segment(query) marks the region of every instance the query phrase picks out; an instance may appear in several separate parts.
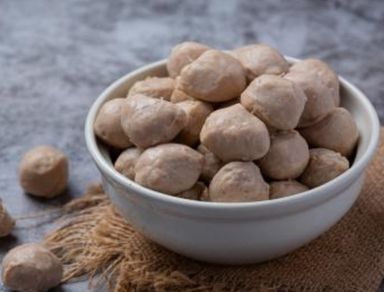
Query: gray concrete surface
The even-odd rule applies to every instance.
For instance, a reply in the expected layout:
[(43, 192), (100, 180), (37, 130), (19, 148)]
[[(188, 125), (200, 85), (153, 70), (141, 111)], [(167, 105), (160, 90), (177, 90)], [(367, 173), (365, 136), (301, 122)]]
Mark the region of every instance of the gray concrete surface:
[[(221, 49), (228, 49), (254, 42), (266, 42), (281, 50), (284, 54), (296, 57), (317, 57), (327, 61), (341, 74), (361, 88), (372, 101), (384, 122), (384, 2), (380, 0), (366, 1), (361, 0), (297, 1), (272, 0), (264, 1), (197, 0), (193, 1), (161, 0), (126, 1), (120, 0), (0, 0), (0, 195), (13, 215), (17, 217), (58, 206), (83, 191), (87, 182), (97, 180), (99, 176), (87, 153), (83, 137), (83, 124), (88, 108), (100, 92), (116, 78), (144, 64), (166, 57), (173, 45), (185, 40), (196, 40)], [(71, 163), (70, 187), (68, 194), (58, 199), (46, 202), (24, 195), (17, 182), (17, 164), (23, 152), (37, 144), (53, 144), (68, 153)], [(13, 236), (0, 242), (0, 255), (16, 244), (29, 241), (38, 241), (45, 232), (52, 228), (49, 218), (19, 221)], [(63, 286), (63, 291), (85, 291), (86, 284), (82, 283)]]

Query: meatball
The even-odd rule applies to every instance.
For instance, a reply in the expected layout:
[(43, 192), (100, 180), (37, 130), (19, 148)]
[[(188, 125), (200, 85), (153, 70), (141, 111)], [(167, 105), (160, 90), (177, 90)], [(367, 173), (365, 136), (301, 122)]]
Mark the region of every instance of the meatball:
[(240, 95), (246, 86), (246, 82), (245, 73), (241, 63), (227, 53), (214, 50), (209, 50), (204, 53), (196, 60), (182, 70), (178, 87), (182, 91), (189, 96), (205, 101), (212, 102), (221, 102), (233, 99)]
[(297, 178), (304, 171), (309, 159), (309, 151), (307, 143), (297, 131), (292, 130), (290, 131), (274, 133), (271, 137), (271, 146), (268, 152), (258, 163), (263, 174), (271, 179), (280, 180), (284, 180)]
[(196, 100), (185, 100), (176, 104), (180, 107), (186, 112), (187, 116), (187, 125), (184, 127), (176, 138), (178, 142), (194, 147), (199, 141), (199, 137), (201, 129), (206, 119), (213, 110), (213, 106), (208, 103)]
[(205, 184), (201, 182), (197, 182), (192, 188), (183, 192), (176, 194), (175, 196), (182, 198), (193, 200), (200, 200), (203, 193), (207, 192), (207, 188)]
[(157, 144), (168, 142), (175, 138), (178, 133), (187, 125), (187, 115), (183, 109), (176, 105), (167, 101), (142, 95), (133, 95), (126, 99), (126, 100), (122, 107), (121, 120), (122, 128), (132, 142), (136, 146), (144, 149)]
[(184, 42), (177, 45), (173, 48), (169, 57), (166, 64), (168, 72), (170, 77), (174, 78), (179, 75), (183, 68), (198, 58), (201, 54), (210, 49), (211, 48), (207, 46), (196, 42)]
[(121, 149), (127, 148), (132, 145), (129, 139), (122, 129), (120, 120), (121, 118), (121, 108), (125, 101), (125, 98), (118, 98), (107, 101), (103, 104), (98, 113), (94, 123), (94, 131), (97, 137), (107, 144), (114, 147)]
[(298, 86), (302, 88), (307, 97), (307, 101), (301, 118), (299, 123), (299, 127), (304, 127), (315, 123), (326, 115), (339, 105), (340, 101), (339, 88), (339, 82), (336, 73), (325, 63), (316, 59), (308, 59), (297, 63), (292, 66), (289, 71), (284, 77), (295, 82)]
[(68, 180), (68, 161), (66, 156), (62, 151), (50, 146), (38, 146), (28, 151), (23, 157), (19, 166), (19, 177), (20, 183), (25, 192), (38, 197), (51, 198), (61, 194), (66, 188)]
[(129, 89), (128, 97), (134, 95), (138, 94), (142, 94), (147, 96), (157, 98), (161, 98), (170, 101), (171, 96), (173, 91), (175, 87), (175, 80), (171, 78), (167, 77), (160, 78), (158, 77), (149, 77), (144, 80), (138, 81)]
[(222, 160), (226, 162), (235, 160), (250, 161), (261, 158), (267, 153), (270, 146), (270, 140), (268, 131), (263, 122), (251, 114), (240, 104), (237, 104), (226, 108), (214, 111), (206, 120), (201, 131), (200, 136), (201, 143)]
[(170, 102), (171, 101), (173, 103), (177, 103), (182, 101), (191, 100), (195, 100), (194, 98), (188, 95), (179, 89), (177, 88), (176, 87), (171, 96)]
[(114, 164), (114, 168), (120, 173), (132, 180), (134, 180), (135, 174), (134, 168), (137, 161), (142, 152), (142, 150), (137, 148), (128, 148), (120, 154)]
[(142, 153), (135, 165), (135, 181), (144, 186), (157, 191), (173, 195), (190, 189), (197, 181), (201, 173), (203, 162), (203, 156), (198, 152), (187, 146), (179, 144), (170, 143), (168, 144), (164, 144), (149, 148)]
[(205, 188), (201, 194), (199, 200), (202, 201), (208, 202), (211, 201), (209, 195), (209, 193), (208, 188)]
[(241, 102), (244, 107), (263, 121), (267, 126), (282, 130), (294, 129), (298, 123), (304, 108), (307, 99), (301, 88), (291, 81), (275, 75), (262, 75), (253, 81), (241, 95)]
[(15, 221), (14, 220), (10, 215), (4, 205), (2, 201), (0, 199), (0, 237), (4, 237), (9, 235), (15, 225)]
[(10, 250), (3, 259), (2, 266), (2, 279), (4, 284), (11, 290), (24, 291), (45, 291), (60, 284), (63, 272), (62, 264), (56, 256), (43, 246), (33, 243), (24, 244)]
[(321, 185), (335, 178), (344, 172), (349, 168), (349, 161), (339, 153), (333, 151), (328, 149), (322, 148), (314, 148), (310, 150), (310, 159), (308, 165), (303, 173), (300, 178), (300, 181), (307, 186), (313, 188)]
[(340, 153), (344, 156), (350, 156), (356, 145), (359, 135), (357, 126), (351, 114), (344, 108), (339, 107), (334, 109), (324, 118), (314, 125), (299, 130), (301, 134), (311, 146), (330, 149)]
[(247, 78), (249, 82), (250, 82), (257, 77), (263, 74), (267, 74), (280, 75), (287, 72), (289, 68), (289, 64), (281, 54), (275, 49), (267, 45), (263, 44), (253, 44), (233, 50), (232, 55), (241, 62), (246, 71)]
[(197, 149), (204, 157), (203, 170), (202, 168), (201, 178), (204, 182), (209, 183), (214, 176), (223, 165), (223, 162), (214, 154), (207, 149), (204, 145), (200, 144)]
[(276, 199), (285, 197), (304, 192), (308, 190), (308, 187), (302, 184), (295, 180), (289, 180), (285, 181), (275, 181), (271, 183), (270, 184), (270, 199)]
[(175, 88), (173, 92), (172, 93), (170, 100), (172, 103), (176, 103), (187, 100), (195, 100), (194, 98), (188, 95), (182, 91), (179, 87), (180, 76), (178, 76), (175, 81)]
[(220, 169), (213, 178), (209, 186), (209, 200), (216, 202), (246, 202), (267, 200), (269, 196), (269, 185), (264, 180), (258, 167), (252, 162), (243, 162), (235, 161), (227, 164)]

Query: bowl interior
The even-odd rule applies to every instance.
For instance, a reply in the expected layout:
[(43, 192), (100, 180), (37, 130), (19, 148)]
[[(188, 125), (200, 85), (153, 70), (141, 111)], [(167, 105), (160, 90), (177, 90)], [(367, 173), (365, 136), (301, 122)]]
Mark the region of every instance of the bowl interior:
[[(167, 75), (165, 64), (165, 60), (163, 60), (143, 67), (122, 77), (105, 90), (94, 103), (87, 117), (85, 133), (88, 148), (96, 163), (100, 170), (110, 176), (121, 184), (125, 185), (131, 190), (150, 197), (156, 200), (164, 200), (168, 202), (177, 204), (206, 206), (217, 207), (225, 207), (229, 206), (234, 207), (262, 205), (278, 205), (282, 203), (290, 203), (295, 204), (301, 200), (305, 200), (307, 196), (317, 197), (321, 201), (321, 196), (325, 199), (335, 193), (342, 182), (351, 181), (357, 177), (363, 170), (373, 155), (378, 142), (379, 132), (380, 127), (377, 115), (373, 107), (369, 101), (361, 91), (340, 76), (341, 94), (341, 106), (349, 110), (356, 121), (360, 135), (357, 148), (355, 159), (350, 169), (335, 179), (323, 185), (305, 192), (288, 197), (269, 201), (238, 203), (218, 203), (194, 201), (175, 197), (164, 194), (145, 188), (126, 178), (115, 170), (112, 163), (108, 149), (95, 138), (92, 125), (99, 109), (104, 102), (111, 99), (126, 96), (129, 89), (136, 81), (144, 79), (149, 76), (163, 77)], [(296, 63), (297, 59), (286, 57), (290, 63)]]

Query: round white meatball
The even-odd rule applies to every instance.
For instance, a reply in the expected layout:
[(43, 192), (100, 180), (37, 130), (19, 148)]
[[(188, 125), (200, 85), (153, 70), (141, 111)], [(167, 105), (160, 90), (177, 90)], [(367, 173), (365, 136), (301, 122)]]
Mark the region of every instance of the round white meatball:
[(200, 132), (206, 119), (213, 110), (212, 105), (208, 103), (196, 100), (185, 100), (176, 104), (185, 111), (187, 115), (187, 123), (185, 127), (181, 131), (175, 139), (179, 142), (188, 145), (192, 147), (196, 146), (199, 142), (199, 138)]
[(197, 59), (189, 65), (184, 68), (181, 73), (178, 85), (178, 89), (182, 91), (189, 96), (205, 101), (212, 102), (221, 102), (233, 99), (239, 96), (246, 86), (246, 82), (245, 73), (241, 63), (231, 56), (229, 54), (215, 50), (209, 50), (204, 53)]
[(63, 193), (67, 186), (69, 174), (68, 158), (62, 151), (51, 146), (42, 145), (29, 150), (23, 157), (19, 166), (19, 177), (20, 183), (24, 191), (34, 196), (46, 198), (53, 198)]
[(267, 126), (277, 129), (284, 130), (293, 129), (297, 126), (303, 111), (307, 99), (301, 88), (291, 81), (275, 75), (261, 75), (261, 76), (252, 81), (252, 82), (241, 95), (241, 102), (244, 107), (263, 121)]
[(0, 238), (8, 236), (12, 231), (15, 225), (15, 221), (11, 216), (7, 210), (5, 206), (1, 200), (0, 201)]
[(207, 188), (205, 184), (201, 182), (197, 182), (193, 187), (187, 190), (177, 194), (175, 196), (182, 198), (193, 200), (201, 200), (203, 193), (204, 195), (207, 191)]
[(128, 93), (128, 97), (134, 95), (138, 94), (142, 94), (147, 96), (157, 98), (161, 98), (170, 101), (173, 92), (175, 87), (175, 79), (168, 77), (149, 77), (143, 80), (138, 81), (131, 87)]
[(339, 107), (334, 109), (324, 118), (314, 125), (299, 130), (301, 134), (311, 146), (330, 149), (340, 153), (344, 156), (348, 156), (351, 155), (356, 145), (359, 135), (356, 123), (350, 113), (344, 108)]
[(305, 139), (296, 131), (293, 130), (285, 132), (276, 132), (271, 137), (271, 146), (268, 153), (260, 160), (257, 162), (261, 170), (264, 175), (272, 179), (279, 180), (284, 180), (297, 178), (304, 171), (309, 159), (309, 149)]
[(168, 142), (174, 139), (177, 135), (187, 124), (187, 115), (183, 109), (173, 103), (163, 100), (142, 95), (134, 95), (129, 97), (128, 97), (122, 107), (121, 116), (121, 124), (124, 131), (134, 145), (140, 148), (147, 148), (154, 145)]
[(134, 168), (137, 161), (142, 152), (142, 150), (134, 147), (127, 149), (120, 154), (116, 160), (114, 164), (114, 168), (120, 173), (132, 180), (134, 180), (135, 174)]
[(223, 162), (214, 154), (207, 149), (204, 145), (200, 144), (197, 149), (204, 156), (204, 160), (203, 167), (201, 175), (201, 179), (205, 182), (209, 183), (214, 176), (223, 165)]
[(191, 100), (197, 100), (192, 97), (188, 95), (179, 88), (180, 75), (175, 80), (175, 88), (172, 93), (170, 99), (171, 102), (173, 103), (177, 103), (182, 101)]
[(187, 146), (180, 144), (168, 143), (170, 144), (163, 144), (149, 148), (143, 152), (137, 161), (135, 167), (135, 181), (144, 186), (157, 191), (173, 195), (190, 189), (197, 181), (201, 173), (203, 165), (203, 156), (198, 152)]
[(240, 103), (235, 105), (215, 111), (208, 116), (202, 129), (200, 135), (201, 143), (224, 162), (239, 160), (244, 161), (251, 161), (263, 157), (268, 151), (270, 144), (269, 132), (263, 122), (253, 115), (248, 112)]
[(209, 199), (214, 202), (246, 202), (267, 200), (269, 196), (269, 185), (264, 180), (258, 167), (252, 162), (241, 162), (235, 161), (227, 164), (219, 170), (212, 180), (209, 186)]
[(270, 199), (276, 199), (286, 197), (303, 192), (308, 190), (308, 187), (302, 184), (295, 180), (289, 180), (285, 181), (275, 181), (271, 183), (270, 184)]
[(63, 266), (59, 259), (51, 252), (47, 248), (35, 243), (28, 243), (16, 247), (10, 250), (3, 259), (2, 266), (2, 279), (5, 286), (12, 290), (21, 291), (45, 291), (60, 284), (63, 274)]
[(97, 137), (107, 144), (114, 147), (121, 149), (127, 148), (132, 145), (128, 137), (124, 132), (121, 125), (121, 110), (123, 105), (125, 101), (125, 98), (115, 98), (104, 103), (100, 109), (96, 117), (94, 124), (94, 131)]
[(326, 115), (339, 105), (340, 101), (339, 86), (338, 78), (335, 72), (325, 63), (320, 60), (314, 59), (308, 59), (292, 65), (288, 73), (283, 77), (295, 82), (298, 86), (302, 88), (307, 97), (307, 101), (299, 123), (299, 127), (304, 127), (315, 123)]
[(282, 55), (275, 49), (267, 45), (263, 44), (253, 44), (236, 49), (231, 52), (234, 57), (240, 61), (243, 66), (246, 70), (247, 79), (250, 82), (257, 77), (263, 74), (269, 74), (280, 75), (287, 72), (289, 67), (288, 63)]
[(205, 45), (195, 42), (184, 42), (177, 45), (173, 48), (169, 57), (167, 61), (167, 69), (170, 77), (174, 78), (178, 76), (184, 67), (188, 65), (199, 57), (203, 53), (211, 48)]
[(314, 148), (310, 150), (310, 159), (308, 165), (303, 173), (300, 178), (300, 181), (307, 186), (313, 188), (321, 185), (335, 178), (344, 172), (349, 168), (349, 161), (339, 153), (333, 151), (328, 149), (322, 148)]

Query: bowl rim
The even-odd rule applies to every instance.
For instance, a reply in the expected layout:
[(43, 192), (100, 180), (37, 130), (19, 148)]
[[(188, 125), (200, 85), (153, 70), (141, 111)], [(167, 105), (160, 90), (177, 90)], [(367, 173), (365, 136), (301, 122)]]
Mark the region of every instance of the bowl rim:
[[(144, 74), (148, 71), (165, 67), (166, 59), (165, 59), (143, 66), (124, 75), (108, 86), (97, 98), (92, 104), (86, 117), (84, 130), (86, 145), (91, 156), (99, 170), (113, 180), (134, 192), (148, 199), (161, 203), (176, 205), (179, 207), (218, 210), (231, 210), (235, 209), (244, 211), (249, 210), (266, 209), (275, 210), (282, 207), (287, 208), (291, 206), (299, 207), (317, 203), (331, 198), (337, 195), (339, 191), (358, 177), (363, 171), (374, 155), (379, 142), (380, 130), (380, 123), (376, 112), (372, 104), (362, 91), (339, 75), (340, 83), (347, 89), (353, 93), (352, 95), (359, 100), (368, 113), (369, 122), (372, 128), (372, 133), (366, 149), (358, 160), (354, 162), (348, 170), (334, 179), (318, 187), (290, 196), (272, 200), (248, 202), (211, 202), (191, 200), (170, 195), (146, 188), (127, 178), (115, 170), (106, 160), (103, 156), (99, 148), (93, 129), (94, 121), (99, 110), (102, 105), (108, 98), (111, 93), (130, 79), (140, 74)], [(289, 63), (294, 63), (300, 61), (300, 59), (285, 56)]]

